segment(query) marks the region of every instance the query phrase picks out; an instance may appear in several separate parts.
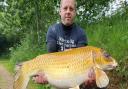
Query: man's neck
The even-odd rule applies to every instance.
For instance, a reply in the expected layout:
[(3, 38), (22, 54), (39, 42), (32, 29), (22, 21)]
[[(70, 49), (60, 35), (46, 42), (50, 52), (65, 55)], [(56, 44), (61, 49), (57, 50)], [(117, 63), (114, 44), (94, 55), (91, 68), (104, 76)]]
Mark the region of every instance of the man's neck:
[(61, 23), (63, 28), (65, 29), (63, 30), (69, 30), (73, 28), (73, 25), (74, 23), (68, 26), (67, 26), (62, 23)]

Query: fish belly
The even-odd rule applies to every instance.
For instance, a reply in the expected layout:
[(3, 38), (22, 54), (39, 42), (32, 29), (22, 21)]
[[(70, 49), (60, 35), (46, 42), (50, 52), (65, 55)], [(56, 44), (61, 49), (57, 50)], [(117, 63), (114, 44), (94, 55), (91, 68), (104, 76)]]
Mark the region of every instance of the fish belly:
[[(57, 88), (63, 89), (72, 88), (77, 86), (83, 83), (87, 80), (89, 79), (88, 76), (88, 74), (89, 70), (86, 71), (86, 72), (80, 75), (76, 76), (68, 76), (67, 78), (57, 79), (52, 78), (48, 77), (46, 78), (48, 78), (48, 82), (53, 86)], [(70, 75), (70, 74), (69, 73), (69, 75)]]

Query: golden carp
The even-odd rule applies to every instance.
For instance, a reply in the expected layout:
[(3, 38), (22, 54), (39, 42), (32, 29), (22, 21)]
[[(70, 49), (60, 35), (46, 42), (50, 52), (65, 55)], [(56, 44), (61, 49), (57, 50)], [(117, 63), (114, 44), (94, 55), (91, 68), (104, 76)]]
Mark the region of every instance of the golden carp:
[(23, 62), (16, 74), (15, 76), (14, 85), (14, 89), (26, 89), (27, 86), (31, 76), (32, 76), (38, 73), (38, 72), (42, 72), (45, 76), (47, 79), (48, 83), (58, 88), (64, 89), (73, 88), (75, 89), (77, 86), (77, 89), (78, 89), (80, 84), (84, 83), (85, 81), (89, 79), (88, 75), (89, 71), (93, 69), (95, 74), (96, 80), (96, 85), (101, 88), (104, 87), (106, 87), (109, 83), (109, 79), (104, 71), (105, 70), (109, 70), (114, 69), (117, 65), (117, 63), (115, 59), (113, 58), (107, 53), (103, 49), (91, 46), (87, 46), (85, 47), (75, 48), (67, 51), (61, 52), (50, 53), (37, 56), (37, 57), (29, 61)]

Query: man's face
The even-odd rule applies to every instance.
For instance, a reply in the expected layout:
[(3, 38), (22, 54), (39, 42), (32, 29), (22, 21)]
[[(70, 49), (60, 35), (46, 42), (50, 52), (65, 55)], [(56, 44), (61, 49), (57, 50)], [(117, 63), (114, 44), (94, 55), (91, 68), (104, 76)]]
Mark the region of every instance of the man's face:
[(61, 20), (64, 25), (68, 26), (72, 24), (76, 15), (76, 12), (75, 7), (76, 9), (75, 4), (75, 0), (63, 0), (61, 1), (60, 12)]

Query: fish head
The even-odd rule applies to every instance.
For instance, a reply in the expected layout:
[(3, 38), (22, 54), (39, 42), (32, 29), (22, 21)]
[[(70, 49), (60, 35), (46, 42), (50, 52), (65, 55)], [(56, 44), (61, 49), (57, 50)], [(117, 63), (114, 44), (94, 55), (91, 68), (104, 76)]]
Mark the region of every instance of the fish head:
[(95, 62), (96, 66), (104, 70), (111, 70), (117, 67), (118, 64), (114, 58), (108, 53), (104, 50), (104, 49), (100, 48), (97, 50), (98, 51), (93, 53), (94, 57), (93, 60), (94, 58), (94, 64)]

